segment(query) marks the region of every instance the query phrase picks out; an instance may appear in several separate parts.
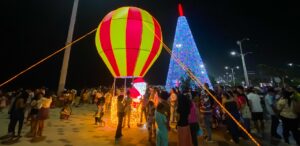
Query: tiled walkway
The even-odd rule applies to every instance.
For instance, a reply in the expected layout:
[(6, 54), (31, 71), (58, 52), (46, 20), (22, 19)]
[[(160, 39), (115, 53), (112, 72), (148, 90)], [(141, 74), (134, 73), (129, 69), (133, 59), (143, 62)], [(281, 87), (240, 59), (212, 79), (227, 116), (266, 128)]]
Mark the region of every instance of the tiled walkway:
[[(71, 115), (70, 119), (61, 121), (59, 118), (59, 113), (60, 109), (51, 109), (50, 119), (46, 120), (45, 128), (43, 133), (44, 137), (38, 141), (32, 142), (30, 138), (24, 137), (29, 130), (30, 126), (24, 126), (21, 138), (13, 144), (7, 144), (5, 145), (24, 146), (34, 146), (32, 145), (41, 146), (92, 146), (96, 145), (101, 146), (120, 145), (125, 146), (151, 146), (156, 144), (148, 141), (147, 133), (147, 129), (144, 127), (139, 127), (123, 128), (123, 136), (119, 142), (120, 143), (115, 144), (114, 136), (116, 127), (112, 125), (107, 122), (105, 127), (94, 126), (94, 119), (93, 115), (96, 107), (93, 105), (85, 105), (78, 108), (73, 108), (73, 115)], [(229, 141), (229, 136), (223, 134), (224, 132), (220, 130), (214, 131), (213, 138), (216, 141), (212, 143), (206, 143), (199, 137), (199, 145), (212, 146), (232, 146), (236, 145), (230, 142)], [(3, 110), (3, 113), (0, 113), (0, 137), (6, 134), (8, 122), (9, 122), (7, 112)], [(177, 146), (177, 135), (176, 131), (169, 131), (169, 146)], [(284, 144), (279, 141), (279, 142), (271, 144), (265, 141), (263, 143), (264, 146), (269, 145), (280, 145), (284, 146)], [(250, 141), (241, 141), (240, 145), (255, 145)], [(105, 115), (104, 120), (109, 121)]]

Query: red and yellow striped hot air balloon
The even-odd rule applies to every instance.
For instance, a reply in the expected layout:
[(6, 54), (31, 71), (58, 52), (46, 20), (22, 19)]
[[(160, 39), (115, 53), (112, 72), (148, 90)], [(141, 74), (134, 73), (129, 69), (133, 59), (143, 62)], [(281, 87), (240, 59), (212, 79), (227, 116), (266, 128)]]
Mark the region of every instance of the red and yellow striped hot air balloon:
[(118, 78), (137, 77), (143, 77), (161, 53), (162, 45), (162, 35), (160, 26), (156, 19), (152, 16), (146, 11), (136, 7), (121, 7), (107, 14), (101, 22), (97, 30), (96, 37), (96, 44), (97, 50), (102, 59), (114, 77)]

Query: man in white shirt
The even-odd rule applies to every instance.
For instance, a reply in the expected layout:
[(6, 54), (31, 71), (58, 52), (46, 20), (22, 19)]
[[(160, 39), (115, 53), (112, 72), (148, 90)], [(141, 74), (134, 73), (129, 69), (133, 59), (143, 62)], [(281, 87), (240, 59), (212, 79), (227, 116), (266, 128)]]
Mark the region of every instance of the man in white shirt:
[[(249, 88), (248, 91), (249, 94), (247, 96), (248, 99), (250, 104), (250, 108), (252, 113), (252, 119), (254, 122), (255, 127), (257, 130), (257, 134), (261, 137), (264, 129), (263, 113), (263, 109), (261, 104), (261, 100), (259, 96), (259, 95), (254, 92), (253, 88)], [(260, 125), (259, 126), (258, 121), (260, 121)]]

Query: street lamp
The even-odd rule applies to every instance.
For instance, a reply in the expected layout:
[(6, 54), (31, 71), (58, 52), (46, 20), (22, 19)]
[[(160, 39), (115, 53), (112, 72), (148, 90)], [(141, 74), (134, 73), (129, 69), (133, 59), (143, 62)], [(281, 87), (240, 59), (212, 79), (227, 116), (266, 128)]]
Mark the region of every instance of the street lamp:
[(225, 80), (226, 82), (230, 82), (229, 75), (229, 73), (227, 71), (224, 75)]
[(234, 52), (233, 50), (231, 53), (232, 56), (235, 56), (236, 54), (235, 50)]
[(234, 67), (230, 67), (226, 66), (225, 67), (226, 70), (231, 69), (231, 72), (232, 76), (231, 74), (232, 80), (232, 81), (235, 87), (235, 77), (234, 73), (235, 75), (234, 69), (239, 69), (239, 66)]
[(288, 62), (288, 66), (293, 67), (293, 66), (300, 67), (300, 65), (299, 64), (289, 63)]
[(248, 75), (246, 67), (245, 58), (244, 60), (245, 55), (252, 53), (252, 52), (243, 53), (242, 46), (242, 42), (246, 40), (248, 40), (246, 41), (250, 40), (249, 38), (245, 38), (241, 40), (239, 40), (237, 41), (237, 45), (238, 45), (240, 49), (240, 53), (238, 53), (233, 51), (232, 50), (231, 55), (235, 56), (236, 55), (242, 56), (241, 57), (243, 68), (244, 74), (246, 85), (247, 86), (249, 86), (249, 82)]

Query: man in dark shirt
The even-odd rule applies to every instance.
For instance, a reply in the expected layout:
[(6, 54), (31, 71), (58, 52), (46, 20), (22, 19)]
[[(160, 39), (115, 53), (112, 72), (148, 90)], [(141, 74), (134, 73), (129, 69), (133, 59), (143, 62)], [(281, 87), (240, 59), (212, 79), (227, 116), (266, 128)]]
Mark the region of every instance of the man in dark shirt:
[(13, 136), (11, 137), (15, 136), (15, 128), (17, 123), (19, 122), (18, 133), (19, 138), (21, 135), (21, 131), (23, 126), (24, 120), (25, 104), (28, 97), (28, 94), (26, 92), (22, 92), (22, 93), (18, 95), (14, 101), (11, 106), (11, 108), (9, 112), (10, 116), (10, 120), (8, 128), (8, 135)]
[(117, 109), (118, 123), (116, 132), (115, 137), (116, 141), (120, 138), (122, 137), (122, 126), (124, 114), (124, 110), (125, 106), (123, 102), (124, 96), (125, 95), (119, 95), (117, 101), (118, 99), (117, 104)]

